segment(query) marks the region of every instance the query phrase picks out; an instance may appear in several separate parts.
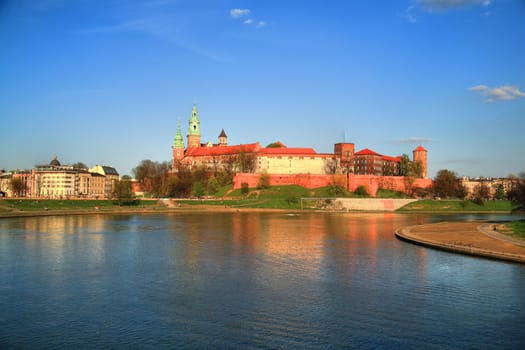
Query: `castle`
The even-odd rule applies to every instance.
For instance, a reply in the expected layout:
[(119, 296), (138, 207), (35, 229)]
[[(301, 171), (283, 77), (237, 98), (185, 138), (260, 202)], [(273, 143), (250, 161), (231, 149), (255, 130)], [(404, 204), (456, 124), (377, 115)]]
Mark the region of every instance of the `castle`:
[[(173, 170), (176, 171), (181, 165), (191, 168), (203, 167), (211, 171), (215, 171), (221, 168), (228, 168), (236, 174), (234, 181), (234, 187), (240, 187), (240, 182), (246, 182), (251, 186), (255, 187), (260, 174), (269, 174), (271, 185), (286, 184), (297, 184), (311, 188), (324, 186), (333, 182), (334, 177), (347, 178), (343, 181), (345, 187), (352, 191), (350, 176), (356, 185), (364, 181), (366, 187), (372, 192), (374, 188), (384, 187), (385, 178), (398, 178), (386, 182), (395, 183), (402, 179), (400, 165), (402, 157), (382, 155), (367, 148), (356, 152), (354, 143), (335, 143), (333, 153), (318, 153), (312, 148), (296, 148), (288, 147), (279, 142), (263, 147), (258, 142), (247, 144), (229, 145), (227, 136), (224, 130), (221, 131), (215, 144), (210, 141), (205, 143), (201, 142), (200, 122), (197, 108), (194, 104), (190, 117), (187, 136), (187, 147), (185, 147), (183, 136), (179, 125), (172, 144)], [(413, 150), (413, 161), (421, 163), (422, 175), (419, 183), (420, 187), (429, 187), (432, 181), (427, 178), (427, 150), (420, 145)], [(386, 187), (404, 190), (403, 186), (394, 184)]]

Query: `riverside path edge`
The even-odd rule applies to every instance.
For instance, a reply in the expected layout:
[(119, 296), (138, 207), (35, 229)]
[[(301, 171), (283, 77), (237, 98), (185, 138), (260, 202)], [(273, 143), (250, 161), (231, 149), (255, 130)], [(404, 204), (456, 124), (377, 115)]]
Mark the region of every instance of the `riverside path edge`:
[(511, 237), (498, 233), (495, 229), (497, 225), (487, 222), (444, 222), (410, 226), (397, 229), (394, 233), (398, 239), (425, 247), (436, 249), (449, 252), (510, 262), (525, 264), (525, 240)]

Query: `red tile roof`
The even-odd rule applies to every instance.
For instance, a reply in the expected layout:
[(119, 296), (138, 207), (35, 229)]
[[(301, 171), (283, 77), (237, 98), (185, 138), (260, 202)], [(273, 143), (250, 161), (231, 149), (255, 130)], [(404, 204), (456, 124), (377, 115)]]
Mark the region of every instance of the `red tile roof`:
[(363, 155), (367, 155), (378, 156), (382, 156), (376, 152), (371, 150), (367, 148), (364, 149), (359, 151), (354, 154), (358, 156)]
[(221, 156), (238, 154), (242, 152), (248, 153), (252, 153), (256, 152), (260, 149), (260, 145), (257, 141), (257, 143), (240, 145), (213, 147), (196, 147), (188, 148), (185, 153), (185, 157), (191, 156), (195, 157), (204, 156)]
[(390, 161), (399, 162), (401, 161), (401, 157), (397, 156), (399, 157), (395, 157), (387, 156), (383, 155), (382, 158), (384, 160)]
[(416, 151), (423, 151), (427, 152), (427, 150), (421, 145), (418, 146), (418, 147), (413, 150)]

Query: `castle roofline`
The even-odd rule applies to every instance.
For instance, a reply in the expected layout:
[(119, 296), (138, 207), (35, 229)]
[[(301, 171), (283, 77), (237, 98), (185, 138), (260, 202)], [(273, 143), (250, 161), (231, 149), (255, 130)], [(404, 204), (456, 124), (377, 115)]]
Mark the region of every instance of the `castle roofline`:
[(257, 153), (261, 154), (276, 155), (280, 154), (285, 155), (314, 155), (318, 153), (312, 148), (295, 148), (281, 147), (279, 148), (263, 148)]
[(420, 151), (429, 152), (421, 145), (420, 145), (413, 150), (415, 151)]
[(364, 155), (381, 156), (383, 156), (382, 155), (374, 151), (367, 148), (365, 148), (353, 154), (357, 156)]
[(193, 147), (186, 150), (185, 156), (225, 156), (238, 154), (242, 152), (248, 153), (252, 153), (257, 152), (260, 148), (260, 144), (258, 143), (235, 145), (230, 146), (214, 147)]

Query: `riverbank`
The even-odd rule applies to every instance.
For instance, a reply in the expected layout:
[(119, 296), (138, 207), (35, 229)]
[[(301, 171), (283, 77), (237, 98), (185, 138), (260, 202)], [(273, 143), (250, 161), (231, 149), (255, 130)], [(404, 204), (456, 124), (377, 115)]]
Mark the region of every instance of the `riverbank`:
[(405, 227), (395, 231), (396, 237), (402, 240), (423, 246), (457, 253), (482, 257), (512, 262), (525, 263), (525, 240), (508, 236), (497, 231), (498, 224), (487, 222), (443, 222), (437, 223)]
[(209, 205), (185, 205), (170, 207), (161, 205), (157, 206), (134, 207), (133, 206), (88, 208), (78, 209), (62, 209), (34, 210), (27, 211), (14, 209), (9, 211), (0, 211), (0, 218), (32, 217), (49, 216), (76, 215), (90, 215), (109, 214), (113, 215), (140, 214), (172, 214), (174, 213), (208, 211), (213, 212), (298, 212), (296, 210), (261, 208), (242, 208), (225, 206)]

